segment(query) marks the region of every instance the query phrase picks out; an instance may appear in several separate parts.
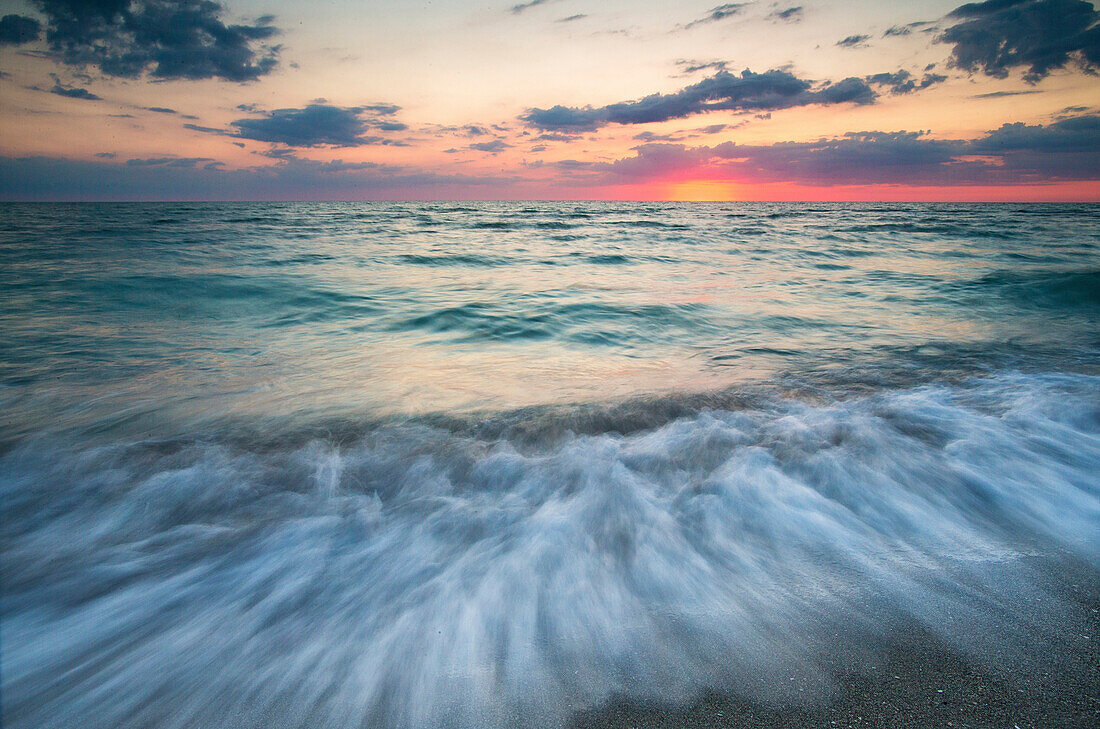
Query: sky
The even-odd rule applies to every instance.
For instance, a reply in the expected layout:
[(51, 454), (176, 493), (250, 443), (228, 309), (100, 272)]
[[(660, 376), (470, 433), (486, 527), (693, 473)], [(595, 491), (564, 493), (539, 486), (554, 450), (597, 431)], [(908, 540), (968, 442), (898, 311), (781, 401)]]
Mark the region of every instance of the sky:
[(1086, 0), (998, 0), (965, 4), (954, 1), (809, 0), (723, 3), (622, 0), (451, 0), (290, 2), (286, 0), (0, 0), (0, 200), (353, 200), (488, 199), (1100, 201), (1100, 11)]

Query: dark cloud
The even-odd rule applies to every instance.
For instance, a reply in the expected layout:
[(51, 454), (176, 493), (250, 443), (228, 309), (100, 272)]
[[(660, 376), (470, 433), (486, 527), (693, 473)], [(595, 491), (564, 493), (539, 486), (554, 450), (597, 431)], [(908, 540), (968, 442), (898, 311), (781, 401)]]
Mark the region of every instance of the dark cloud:
[(59, 83), (55, 83), (54, 87), (50, 88), (50, 93), (70, 98), (86, 100), (101, 100), (101, 97), (83, 88), (71, 87), (64, 87)]
[(213, 162), (212, 158), (200, 157), (181, 158), (175, 157), (162, 157), (158, 158), (136, 158), (126, 160), (125, 165), (133, 167), (160, 167), (183, 168), (192, 168), (201, 162)]
[(926, 73), (919, 81), (906, 70), (899, 70), (895, 72), (874, 74), (865, 78), (866, 82), (871, 85), (885, 87), (893, 94), (906, 94), (920, 89), (924, 89), (941, 82), (945, 81), (947, 77), (943, 75)]
[(849, 77), (841, 81), (829, 84), (809, 96), (814, 100), (806, 103), (831, 104), (847, 103), (868, 104), (873, 102), (875, 98), (875, 93), (864, 81), (853, 77)]
[(491, 134), (490, 128), (503, 132), (508, 131), (495, 125), (470, 124), (466, 124), (461, 126), (444, 126), (432, 125), (435, 130), (440, 134), (444, 134), (468, 137), (477, 137), (489, 135)]
[[(373, 144), (401, 144), (387, 138), (367, 135), (368, 130), (402, 131), (408, 127), (387, 117), (399, 111), (398, 106), (382, 104), (346, 108), (312, 103), (303, 108), (278, 109), (257, 117), (240, 119), (230, 123), (236, 129), (235, 136), (256, 141), (276, 143), (294, 147), (332, 146), (351, 147)], [(191, 129), (204, 130), (193, 125), (184, 125)]]
[(689, 29), (704, 24), (720, 21), (732, 16), (740, 14), (749, 3), (727, 3), (715, 7), (708, 11), (706, 15), (683, 26), (684, 29)]
[(916, 87), (916, 83), (909, 72), (904, 70), (900, 70), (894, 73), (882, 73), (876, 74), (866, 77), (866, 81), (870, 84), (888, 87), (893, 94), (902, 94), (912, 92)]
[(519, 14), (531, 8), (555, 1), (556, 0), (531, 0), (528, 2), (520, 3), (512, 6), (509, 11), (513, 14)]
[(578, 108), (557, 105), (548, 109), (531, 108), (521, 118), (532, 126), (542, 129), (557, 130), (565, 130), (574, 132), (593, 131), (606, 123), (606, 119), (602, 118), (601, 110), (590, 107)]
[(558, 19), (556, 22), (563, 23), (573, 22), (579, 20), (589, 17), (587, 14), (575, 14), (570, 16), (569, 16)]
[(1037, 94), (1042, 92), (1035, 90), (1019, 90), (1017, 91), (998, 91), (972, 95), (971, 98), (976, 99), (980, 99), (997, 98), (1013, 96)]
[(849, 48), (861, 47), (866, 45), (866, 41), (870, 40), (870, 35), (862, 34), (864, 35), (851, 35), (836, 42), (837, 46)]
[(555, 132), (541, 133), (534, 139), (537, 141), (564, 142), (571, 142), (575, 141), (579, 138), (577, 135)]
[(18, 45), (32, 42), (38, 39), (41, 27), (39, 21), (33, 18), (13, 14), (9, 14), (0, 18), (0, 46), (7, 45)]
[(771, 182), (791, 182), (819, 186), (880, 184), (927, 185), (1002, 185), (1100, 179), (1100, 116), (1078, 116), (1045, 125), (1007, 124), (974, 140), (935, 140), (920, 132), (860, 132), (813, 142), (791, 142), (768, 145), (738, 145), (728, 142), (713, 146), (687, 147), (681, 144), (644, 144), (635, 148), (635, 155), (609, 163), (568, 160), (551, 164), (574, 175), (587, 175), (588, 184), (617, 184), (654, 178), (705, 167), (711, 175)]
[(953, 140), (928, 139), (918, 132), (861, 132), (847, 134), (840, 138), (808, 143), (782, 143), (773, 145), (745, 148), (729, 144), (714, 148), (715, 157), (726, 159), (744, 159), (736, 164), (742, 173), (762, 179), (777, 181), (792, 181), (814, 185), (847, 184), (922, 184), (936, 180), (943, 183), (944, 168), (952, 163), (964, 144)]
[(497, 139), (491, 141), (475, 143), (468, 146), (472, 150), (492, 153), (494, 154), (512, 146), (501, 140)]
[(946, 17), (960, 22), (944, 30), (937, 41), (952, 44), (951, 65), (972, 73), (979, 72), (1002, 79), (1015, 67), (1026, 68), (1024, 79), (1034, 84), (1053, 71), (1074, 63), (1088, 71), (1100, 70), (1100, 15), (1091, 3), (1080, 0), (989, 0), (985, 2), (966, 4), (955, 9)]
[(1100, 179), (1100, 116), (1091, 115), (1067, 118), (1045, 125), (1006, 124), (969, 145), (968, 154), (988, 155), (998, 160), (1000, 172), (1004, 175), (1032, 181)]
[(286, 147), (277, 147), (259, 151), (255, 151), (252, 153), (262, 156), (277, 159), (291, 158), (296, 157), (294, 150)]
[(923, 32), (928, 32), (934, 30), (932, 23), (925, 21), (919, 21), (899, 26), (896, 25), (889, 28), (883, 33), (883, 37), (901, 37), (910, 35), (915, 30), (923, 30)]
[(779, 20), (789, 22), (798, 22), (802, 20), (804, 10), (802, 6), (795, 6), (781, 10), (777, 10), (768, 15), (768, 19)]
[(152, 106), (153, 107), (139, 107), (143, 110), (157, 113), (168, 114), (178, 114), (177, 110), (169, 108)]
[(647, 143), (658, 142), (677, 142), (682, 141), (688, 137), (682, 134), (657, 134), (652, 132), (646, 131), (633, 136), (633, 139)]
[(662, 142), (680, 142), (693, 137), (707, 136), (719, 133), (726, 130), (738, 128), (747, 122), (743, 122), (739, 124), (715, 124), (688, 130), (682, 130), (674, 133), (660, 134), (649, 131), (645, 131), (634, 135), (632, 139), (647, 143)]
[(721, 71), (726, 71), (728, 67), (728, 62), (716, 60), (712, 61), (701, 61), (684, 59), (680, 59), (675, 62), (677, 66), (682, 67), (684, 76), (685, 75), (704, 70)]
[(602, 107), (567, 107), (559, 105), (547, 109), (531, 108), (521, 118), (531, 126), (541, 129), (572, 133), (591, 131), (609, 124), (635, 124), (665, 121), (718, 110), (762, 111), (815, 104), (856, 103), (863, 104), (874, 102), (875, 93), (862, 79), (850, 78), (814, 89), (811, 83), (782, 70), (771, 70), (761, 74), (746, 70), (739, 75), (723, 71), (674, 93), (650, 95), (639, 100), (617, 103)]
[(221, 134), (225, 134), (225, 130), (218, 128), (196, 125), (198, 124), (186, 123), (182, 126), (187, 129), (206, 133)]
[(393, 104), (373, 104), (356, 107), (364, 112), (371, 112), (379, 115), (388, 116), (392, 116), (401, 110), (401, 107)]
[(1007, 123), (989, 133), (982, 139), (971, 144), (970, 149), (975, 154), (998, 154), (1021, 153), (1030, 155), (1072, 152), (1076, 154), (1088, 149), (1093, 162), (1093, 168), (1097, 167), (1096, 160), (1100, 158), (1100, 116), (1079, 116), (1046, 125), (1029, 125), (1022, 123)]
[(101, 153), (96, 153), (96, 157), (100, 158), (109, 159), (113, 159), (118, 155), (113, 152), (99, 152)]
[(279, 32), (271, 23), (271, 16), (265, 16), (252, 25), (227, 25), (220, 19), (225, 8), (212, 0), (32, 0), (46, 16), (46, 38), (53, 58), (70, 66), (95, 67), (106, 75), (133, 78), (146, 73), (161, 79), (198, 79), (217, 78), (233, 81), (250, 81), (270, 72), (277, 63), (278, 47), (264, 44)]

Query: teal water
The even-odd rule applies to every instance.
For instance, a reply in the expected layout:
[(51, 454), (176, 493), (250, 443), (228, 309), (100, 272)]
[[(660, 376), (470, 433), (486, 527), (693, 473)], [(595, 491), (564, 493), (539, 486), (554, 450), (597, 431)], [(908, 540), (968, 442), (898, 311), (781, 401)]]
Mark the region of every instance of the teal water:
[(1035, 615), (1078, 620), (1049, 580), (1023, 568), (1035, 556), (1100, 563), (1100, 205), (911, 205), (571, 203), (186, 204), (0, 205), (0, 495), (3, 499), (3, 717), (6, 727), (95, 727), (552, 726), (614, 697), (674, 703), (711, 690), (768, 699), (793, 674), (803, 686), (828, 686), (837, 654), (914, 620), (979, 661), (1052, 652), (1058, 634)]
[(1095, 206), (1016, 206), (757, 204), (468, 204), (293, 203), (289, 204), (8, 205), (3, 208), (0, 331), (0, 407), (19, 416), (6, 419), (3, 436), (21, 436), (47, 427), (102, 428), (128, 421), (157, 433), (238, 416), (380, 416), (593, 401), (674, 390), (700, 392), (811, 368), (893, 366), (944, 352), (930, 369), (1011, 364), (1002, 358), (1049, 350), (1055, 361), (1094, 360), (1100, 336), (1100, 209)]

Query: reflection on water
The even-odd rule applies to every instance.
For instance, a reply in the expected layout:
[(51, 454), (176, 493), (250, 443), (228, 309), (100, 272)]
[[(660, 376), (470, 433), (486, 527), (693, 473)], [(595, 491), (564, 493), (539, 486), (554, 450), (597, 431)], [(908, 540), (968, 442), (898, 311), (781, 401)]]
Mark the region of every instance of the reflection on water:
[(410, 413), (596, 400), (674, 389), (700, 392), (809, 366), (860, 364), (885, 353), (940, 342), (947, 346), (1073, 349), (1096, 344), (1100, 252), (1094, 206), (731, 204), (471, 204), (289, 204), (10, 205), (4, 207), (0, 370), (3, 403), (20, 411), (16, 431), (126, 419), (142, 413), (201, 420), (233, 414)]

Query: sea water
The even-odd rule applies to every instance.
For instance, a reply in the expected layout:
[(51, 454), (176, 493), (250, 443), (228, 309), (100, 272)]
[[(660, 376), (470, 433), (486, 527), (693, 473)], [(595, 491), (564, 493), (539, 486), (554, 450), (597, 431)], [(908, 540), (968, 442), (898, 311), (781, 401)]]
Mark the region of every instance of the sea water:
[(836, 670), (902, 625), (929, 632), (976, 662), (1009, 664), (1056, 656), (1060, 639), (1082, 620), (1052, 564), (1100, 571), (1100, 209), (1090, 205), (519, 203), (6, 204), (0, 207), (0, 521), (3, 724), (13, 727), (433, 727), (556, 726), (611, 699), (672, 704), (712, 691), (772, 702), (825, 694)]

